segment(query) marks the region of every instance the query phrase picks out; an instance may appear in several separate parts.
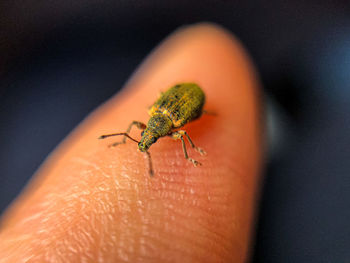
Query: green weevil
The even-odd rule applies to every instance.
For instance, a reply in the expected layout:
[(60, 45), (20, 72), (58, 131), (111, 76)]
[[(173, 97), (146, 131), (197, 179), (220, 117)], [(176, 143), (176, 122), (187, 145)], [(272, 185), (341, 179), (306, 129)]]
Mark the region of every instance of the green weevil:
[[(205, 101), (205, 95), (201, 88), (196, 83), (181, 83), (172, 87), (162, 94), (150, 108), (149, 111), (150, 118), (147, 124), (137, 121), (133, 121), (129, 126), (126, 132), (109, 134), (100, 136), (99, 139), (103, 139), (112, 136), (124, 136), (121, 141), (111, 144), (112, 147), (126, 143), (126, 137), (139, 144), (138, 145), (138, 149), (148, 155), (149, 161), (149, 172), (151, 176), (154, 174), (150, 154), (148, 150), (160, 137), (169, 136), (176, 140), (180, 139), (182, 143), (182, 146), (185, 158), (192, 163), (195, 167), (202, 164), (188, 156), (184, 140), (184, 136), (187, 138), (191, 146), (202, 155), (204, 155), (205, 151), (195, 145), (185, 130), (176, 130), (189, 122), (198, 118), (205, 112), (203, 108)], [(130, 136), (129, 133), (133, 125), (142, 130), (141, 135), (141, 140), (138, 141)]]

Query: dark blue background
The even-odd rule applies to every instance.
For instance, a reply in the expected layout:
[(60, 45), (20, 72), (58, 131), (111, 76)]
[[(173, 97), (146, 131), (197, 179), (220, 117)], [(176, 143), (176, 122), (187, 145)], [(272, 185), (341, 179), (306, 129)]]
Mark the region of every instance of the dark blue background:
[(253, 262), (349, 262), (350, 256), (350, 131), (350, 10), (347, 1), (273, 1), (80, 1), (14, 1), (0, 2), (0, 210), (4, 209), (15, 197), (50, 152), (89, 112), (118, 91), (142, 60), (158, 43), (179, 26), (202, 21), (216, 22), (226, 27), (239, 37), (246, 46), (257, 65), (267, 96), (270, 148), (256, 237)]

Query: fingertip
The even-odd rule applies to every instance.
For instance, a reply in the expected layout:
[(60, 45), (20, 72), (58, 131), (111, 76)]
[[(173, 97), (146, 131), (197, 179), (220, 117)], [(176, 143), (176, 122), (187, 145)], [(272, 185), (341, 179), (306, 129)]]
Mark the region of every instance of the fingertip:
[[(61, 236), (70, 248), (80, 242), (79, 235), (86, 241), (77, 254), (73, 255), (63, 247), (64, 257), (72, 261), (79, 258), (79, 253), (92, 255), (96, 259), (98, 252), (102, 258), (120, 259), (122, 253), (127, 253), (130, 259), (149, 258), (162, 260), (166, 257), (176, 259), (192, 259), (216, 261), (242, 260), (246, 258), (253, 218), (261, 155), (261, 146), (258, 99), (259, 86), (254, 67), (242, 46), (229, 32), (215, 25), (204, 23), (180, 29), (161, 44), (146, 60), (128, 83), (125, 91), (109, 100), (80, 125), (39, 172), (36, 182), (37, 188), (30, 188), (7, 219), (12, 222), (12, 233), (20, 233), (27, 237), (21, 240), (38, 253), (43, 250), (38, 237), (55, 246), (54, 236)], [(130, 142), (111, 149), (106, 146), (114, 139), (107, 139), (105, 135), (114, 132), (123, 132), (133, 120), (147, 121), (147, 107), (151, 105), (159, 92), (175, 84), (189, 81), (199, 83), (207, 97), (206, 109), (215, 112), (215, 116), (207, 115), (185, 126), (196, 146), (203, 147), (208, 154), (203, 156), (189, 148), (189, 155), (204, 165), (196, 167), (185, 159), (180, 143), (167, 137), (158, 141), (151, 149), (154, 170), (150, 170), (145, 156), (138, 152), (134, 142)], [(86, 236), (95, 228), (99, 231), (92, 237)], [(35, 258), (42, 259), (42, 255), (36, 253)], [(132, 136), (139, 136), (139, 132), (135, 130)], [(55, 227), (60, 221), (60, 228)]]

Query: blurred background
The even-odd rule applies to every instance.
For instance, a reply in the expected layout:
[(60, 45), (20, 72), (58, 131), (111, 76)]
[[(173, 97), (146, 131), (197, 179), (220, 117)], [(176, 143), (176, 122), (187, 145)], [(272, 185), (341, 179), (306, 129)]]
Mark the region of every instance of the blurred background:
[(134, 70), (153, 48), (174, 30), (181, 26), (202, 21), (210, 21), (222, 25), (238, 36), (249, 51), (258, 68), (266, 95), (269, 135), (269, 153), (253, 253), (252, 262), (350, 262), (350, 106), (350, 6), (348, 1), (295, 1), (291, 0), (239, 1), (181, 1), (142, 0), (136, 1), (99, 1), (95, 0), (27, 1), (0, 1), (0, 211), (4, 210), (20, 191), (45, 158), (64, 137), (90, 112), (120, 89)]

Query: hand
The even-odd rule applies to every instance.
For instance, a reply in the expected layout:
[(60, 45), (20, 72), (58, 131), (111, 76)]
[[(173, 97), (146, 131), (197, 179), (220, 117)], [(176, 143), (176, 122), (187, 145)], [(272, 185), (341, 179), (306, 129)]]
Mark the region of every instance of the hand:
[[(227, 32), (212, 25), (202, 24), (179, 30), (155, 50), (127, 84), (124, 91), (100, 107), (74, 131), (46, 161), (26, 189), (2, 217), (0, 237), (0, 262), (208, 262), (245, 262), (249, 256), (250, 238), (252, 234), (261, 166), (262, 130), (259, 103), (259, 87), (253, 66), (239, 43)], [(184, 127), (197, 146), (204, 148), (208, 155), (202, 156), (189, 147), (189, 155), (202, 163), (201, 167), (195, 167), (184, 159), (180, 142), (167, 138), (160, 139), (151, 148), (155, 177), (149, 177), (146, 157), (137, 150), (137, 145), (131, 141), (114, 148), (107, 147), (114, 139), (104, 141), (96, 140), (101, 134), (124, 131), (132, 120), (148, 122), (147, 107), (153, 103), (160, 91), (180, 82), (196, 82), (202, 87), (207, 97), (205, 109), (215, 112), (216, 116), (205, 115)], [(140, 136), (135, 130), (134, 136)]]

